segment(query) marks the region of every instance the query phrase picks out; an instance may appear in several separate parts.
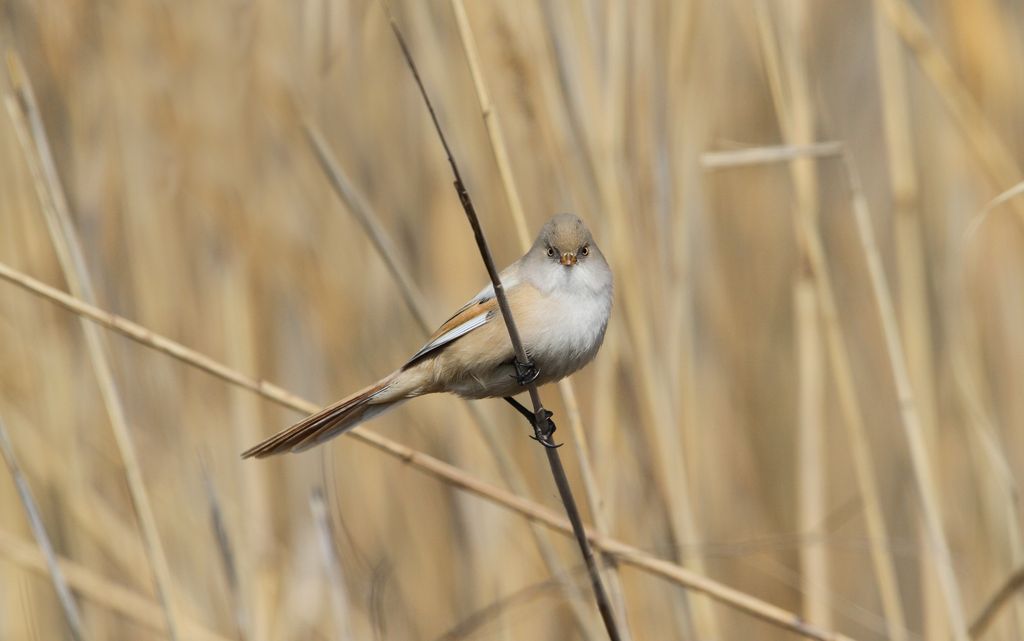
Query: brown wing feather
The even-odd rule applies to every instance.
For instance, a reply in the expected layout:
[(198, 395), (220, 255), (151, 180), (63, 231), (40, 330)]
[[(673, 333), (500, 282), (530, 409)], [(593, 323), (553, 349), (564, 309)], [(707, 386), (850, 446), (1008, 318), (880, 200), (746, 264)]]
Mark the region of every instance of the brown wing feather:
[(472, 302), (466, 305), (459, 310), (439, 327), (431, 336), (428, 340), (428, 343), (432, 342), (447, 332), (472, 319), (480, 315), (497, 309), (496, 299), (491, 298), (481, 300)]
[[(438, 328), (431, 336), (425, 344), (402, 368), (407, 368), (420, 361), (426, 356), (462, 337), (485, 323), (497, 313), (497, 302), (493, 297), (480, 300), (475, 300), (464, 306)], [(479, 325), (468, 328), (465, 333), (455, 335), (445, 340), (445, 335), (480, 317), (484, 317)]]

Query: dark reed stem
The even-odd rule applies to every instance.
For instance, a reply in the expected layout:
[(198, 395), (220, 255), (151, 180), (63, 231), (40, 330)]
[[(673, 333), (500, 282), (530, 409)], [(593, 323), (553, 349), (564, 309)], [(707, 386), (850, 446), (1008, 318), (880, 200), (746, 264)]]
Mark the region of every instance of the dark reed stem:
[[(530, 381), (525, 384), (534, 409), (532, 417), (527, 409), (510, 397), (505, 398), (530, 420), (535, 433), (535, 437), (544, 447), (554, 479), (588, 570), (598, 607), (610, 639), (617, 641), (621, 639), (606, 589), (603, 583), (560, 457), (551, 440), (551, 433), (548, 428), (550, 414), (544, 409), (535, 383)], [(453, 172), (455, 189), (473, 231), (476, 242), (494, 289), (495, 295), (511, 341), (516, 360), (517, 370), (532, 370), (532, 364), (524, 348), (501, 282), (472, 201), (462, 179), (460, 172), (407, 44), (389, 8), (385, 3), (385, 11), (406, 63), (413, 75)]]
[(1007, 577), (997, 591), (986, 601), (985, 605), (969, 627), (969, 634), (971, 638), (978, 639), (983, 635), (1004, 605), (1011, 602), (1011, 598), (1019, 591), (1024, 591), (1024, 566), (1018, 568)]

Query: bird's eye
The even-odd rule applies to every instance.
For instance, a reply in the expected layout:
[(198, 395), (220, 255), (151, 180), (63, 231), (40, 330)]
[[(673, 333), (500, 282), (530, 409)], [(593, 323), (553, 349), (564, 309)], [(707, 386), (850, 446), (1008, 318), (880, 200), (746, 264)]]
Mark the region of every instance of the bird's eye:
[(555, 257), (556, 253), (555, 249), (551, 247), (550, 246), (547, 250), (547, 256), (552, 258)]
[(590, 246), (586, 245), (579, 250), (579, 254), (583, 256), (588, 256), (590, 252), (589, 247)]

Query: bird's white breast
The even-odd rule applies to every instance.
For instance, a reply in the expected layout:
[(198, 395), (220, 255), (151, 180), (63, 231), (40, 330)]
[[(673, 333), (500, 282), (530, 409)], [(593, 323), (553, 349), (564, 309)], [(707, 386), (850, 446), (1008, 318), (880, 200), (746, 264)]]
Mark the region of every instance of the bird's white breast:
[(593, 359), (602, 342), (611, 311), (612, 295), (610, 272), (586, 265), (569, 268), (552, 265), (550, 270), (546, 269), (542, 279), (534, 284), (540, 289), (544, 309), (541, 322), (530, 323), (524, 336), (526, 347), (541, 373), (541, 379), (545, 382), (559, 379), (576, 371)]

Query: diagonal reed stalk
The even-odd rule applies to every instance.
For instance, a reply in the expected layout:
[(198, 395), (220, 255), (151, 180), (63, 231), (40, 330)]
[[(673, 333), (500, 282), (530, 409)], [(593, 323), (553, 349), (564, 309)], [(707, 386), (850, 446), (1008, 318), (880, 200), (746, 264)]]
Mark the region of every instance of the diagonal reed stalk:
[(521, 198), (516, 187), (509, 156), (498, 114), (492, 102), (482, 71), (476, 42), (464, 4), (462, 0), (450, 0), (460, 38), (470, 72), (483, 119), (516, 230), (520, 246), (525, 249), (531, 244), (531, 237), (525, 216)]
[[(476, 243), (493, 286), (495, 296), (513, 348), (517, 372), (531, 371), (533, 367), (522, 342), (500, 278), (473, 204), (409, 49), (389, 8), (385, 5), (391, 28), (397, 40), (406, 63), (412, 73), (446, 155), (454, 178), (454, 187), (474, 234)], [(578, 544), (587, 567), (598, 608), (609, 637), (613, 641), (619, 641), (621, 637), (609, 597), (602, 579), (567, 477), (556, 446), (553, 441), (548, 412), (544, 408), (535, 382), (529, 379), (525, 384), (533, 406), (533, 425), (536, 439), (544, 447), (553, 476)], [(509, 396), (506, 401), (517, 403)]]
[[(147, 564), (144, 547), (135, 530), (124, 522), (124, 515), (112, 508), (96, 488), (83, 488), (67, 506), (73, 527), (79, 533), (99, 542), (101, 555), (120, 571), (130, 573)], [(58, 484), (66, 468), (66, 460), (54, 457), (29, 457), (22, 460), (27, 473), (47, 484)], [(25, 430), (18, 433), (18, 439), (27, 451), (47, 451), (48, 443), (40, 433), (33, 430)]]
[(210, 525), (215, 541), (228, 589), (228, 594), (234, 616), (237, 633), (241, 641), (247, 641), (250, 637), (249, 617), (241, 593), (241, 585), (234, 547), (228, 533), (220, 498), (204, 458), (200, 455), (199, 460), (204, 492), (207, 502)]
[(21, 470), (3, 420), (0, 418), (0, 455), (4, 460), (13, 480), (29, 521), (33, 536), (46, 562), (46, 569), (60, 601), (72, 638), (76, 641), (83, 641), (87, 638), (82, 629), (81, 619), (77, 605), (69, 589), (64, 573), (60, 567), (52, 544), (44, 526), (38, 506), (29, 487), (28, 482)]
[[(401, 254), (379, 221), (379, 217), (361, 193), (356, 189), (331, 152), (321, 132), (311, 121), (305, 119), (303, 126), (306, 139), (334, 191), (364, 230), (395, 280), (409, 310), (425, 335), (429, 336), (432, 330), (425, 298), (406, 267), (398, 258)], [(486, 419), (478, 405), (472, 402), (462, 403), (467, 410), (495, 460), (502, 479), (516, 495), (526, 495), (526, 486), (517, 466), (492, 430), (488, 428)], [(573, 614), (582, 630), (590, 637), (594, 636), (592, 620), (585, 608), (583, 596), (577, 586), (571, 581), (559, 580)], [(543, 562), (554, 577), (569, 576), (550, 542), (536, 524), (528, 523)]]
[[(271, 402), (304, 414), (315, 412), (320, 406), (272, 383), (250, 377), (220, 362), (120, 316), (98, 308), (29, 276), (0, 261), (0, 278), (88, 320), (235, 386), (248, 390)], [(594, 547), (626, 564), (675, 584), (703, 594), (721, 603), (768, 623), (818, 641), (850, 641), (848, 636), (807, 624), (800, 616), (714, 581), (671, 562), (660, 559), (640, 549), (605, 535), (588, 532), (587, 536)], [(533, 520), (552, 530), (569, 535), (573, 533), (571, 524), (548, 508), (479, 479), (451, 465), (361, 427), (347, 433), (353, 438), (401, 461), (420, 472)]]
[[(934, 86), (957, 124), (963, 131), (989, 180), (997, 190), (1002, 190), (1020, 180), (1021, 170), (1012, 152), (989, 121), (981, 107), (959, 78), (955, 70), (945, 56), (916, 9), (905, 0), (880, 0), (881, 9), (892, 28), (912, 53), (921, 69)], [(1024, 205), (1015, 202), (1012, 210), (1024, 221)]]
[[(463, 0), (450, 0), (476, 93), (512, 218), (516, 228), (521, 251), (528, 250), (531, 243), (521, 198), (516, 184), (498, 114), (492, 102), (483, 74), (476, 42), (464, 4)], [(584, 494), (597, 532), (605, 533), (610, 531), (598, 485), (591, 461), (589, 439), (583, 426), (574, 386), (569, 378), (559, 381), (559, 389), (562, 394), (577, 449), (581, 476), (584, 486)], [(616, 567), (610, 559), (605, 559), (608, 570), (605, 575), (610, 594), (622, 622), (622, 635), (627, 641), (632, 638), (628, 621), (621, 581)]]
[(974, 215), (964, 234), (965, 243), (969, 242), (974, 236), (978, 230), (988, 219), (991, 213), (1005, 203), (1020, 195), (1024, 194), (1024, 180), (1022, 180), (1000, 193), (994, 198), (980, 211)]
[[(8, 52), (7, 59), (15, 97), (7, 97), (6, 104), (31, 172), (43, 214), (63, 273), (71, 292), (87, 301), (95, 301), (95, 295), (52, 154), (32, 87), (22, 64), (14, 52)], [(137, 452), (132, 438), (124, 408), (102, 336), (93, 324), (81, 323), (87, 349), (100, 390), (123, 466), (132, 503), (138, 518), (159, 601), (164, 606), (169, 634), (172, 640), (177, 638), (176, 612), (170, 571), (142, 474)]]
[(1019, 592), (1024, 591), (1024, 567), (1020, 567), (1011, 573), (993, 594), (985, 603), (981, 610), (970, 625), (969, 631), (972, 639), (980, 639), (995, 619), (1000, 610)]

